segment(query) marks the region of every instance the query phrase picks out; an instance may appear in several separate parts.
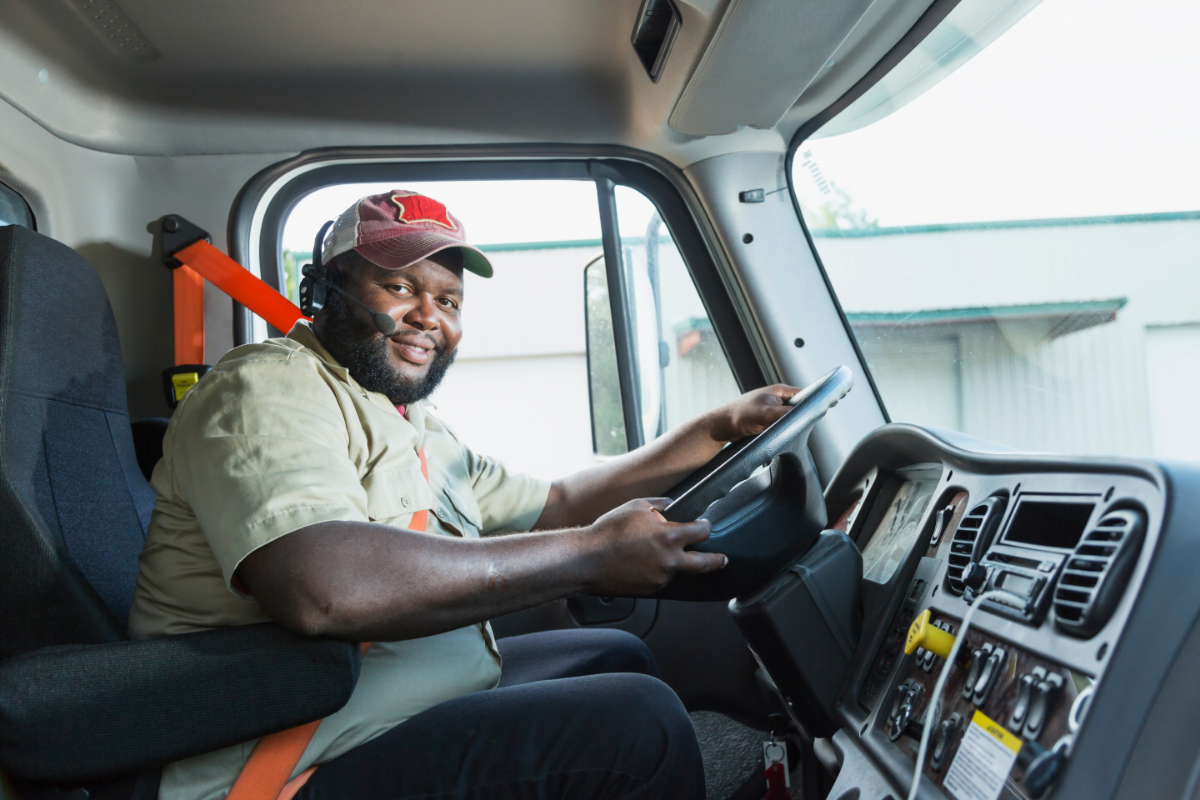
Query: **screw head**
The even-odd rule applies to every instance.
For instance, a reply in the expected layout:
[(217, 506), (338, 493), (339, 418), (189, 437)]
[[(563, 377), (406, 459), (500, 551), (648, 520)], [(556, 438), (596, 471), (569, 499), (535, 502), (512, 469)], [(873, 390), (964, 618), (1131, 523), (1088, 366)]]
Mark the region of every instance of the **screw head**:
[(750, 233), (745, 233), (742, 238), (743, 243), (748, 244), (752, 243), (754, 239), (753, 235)]
[(794, 346), (798, 348), (802, 348), (805, 344), (804, 339), (799, 337), (794, 340)]
[(163, 230), (169, 232), (177, 232), (180, 227), (179, 219), (173, 216), (167, 216), (163, 222)]

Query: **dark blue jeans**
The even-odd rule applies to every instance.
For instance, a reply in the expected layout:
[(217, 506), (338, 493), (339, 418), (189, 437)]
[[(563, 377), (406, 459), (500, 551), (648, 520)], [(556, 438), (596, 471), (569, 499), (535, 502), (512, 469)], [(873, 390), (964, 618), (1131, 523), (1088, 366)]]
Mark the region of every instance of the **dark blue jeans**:
[(655, 677), (657, 670), (652, 655), (639, 639), (623, 632), (604, 629), (582, 629), (531, 634), (499, 640), (499, 648), (505, 662), (499, 688), (465, 696), (437, 705), (319, 768), (297, 796), (297, 800), (399, 800), (407, 798), (451, 798), (467, 800), (632, 798), (638, 800), (703, 800), (705, 793), (700, 753), (690, 719), (675, 693)]

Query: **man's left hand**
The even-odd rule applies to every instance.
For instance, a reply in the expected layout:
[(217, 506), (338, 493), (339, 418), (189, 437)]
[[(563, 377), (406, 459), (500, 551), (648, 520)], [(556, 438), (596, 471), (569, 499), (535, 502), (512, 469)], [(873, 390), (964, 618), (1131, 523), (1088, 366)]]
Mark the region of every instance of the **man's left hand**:
[(715, 409), (711, 412), (712, 424), (711, 432), (714, 439), (721, 442), (734, 441), (759, 434), (790, 410), (787, 401), (801, 389), (783, 384), (777, 384), (748, 392), (737, 399)]

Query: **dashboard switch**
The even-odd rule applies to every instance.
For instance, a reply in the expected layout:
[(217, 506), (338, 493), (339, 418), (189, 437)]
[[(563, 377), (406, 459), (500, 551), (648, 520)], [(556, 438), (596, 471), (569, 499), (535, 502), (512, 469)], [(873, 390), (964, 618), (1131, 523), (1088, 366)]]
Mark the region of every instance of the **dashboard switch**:
[(969, 671), (962, 690), (962, 696), (964, 700), (971, 700), (974, 694), (974, 688), (982, 672), (985, 661), (991, 652), (991, 644), (984, 644), (981, 648), (977, 648), (972, 651)]
[(959, 714), (952, 714), (939, 724), (933, 736), (930, 765), (933, 770), (938, 771), (945, 761), (951, 746), (961, 726), (962, 718)]
[(1023, 732), (1024, 737), (1031, 740), (1036, 740), (1042, 732), (1046, 720), (1052, 713), (1064, 683), (1062, 676), (1057, 673), (1049, 673), (1032, 687), (1031, 700)]
[(987, 659), (974, 686), (972, 701), (975, 705), (980, 706), (986, 703), (996, 681), (1003, 669), (1007, 654), (1003, 648), (997, 647)]
[(1009, 727), (1015, 730), (1021, 730), (1028, 712), (1032, 696), (1032, 690), (1038, 680), (1033, 674), (1025, 674), (1020, 677), (1018, 684), (1018, 694), (1011, 714)]
[(919, 739), (923, 730), (919, 722), (916, 718), (917, 710), (924, 692), (924, 687), (915, 680), (908, 679), (898, 688), (888, 720), (887, 729), (888, 738), (892, 741), (896, 741), (903, 735), (909, 735)]

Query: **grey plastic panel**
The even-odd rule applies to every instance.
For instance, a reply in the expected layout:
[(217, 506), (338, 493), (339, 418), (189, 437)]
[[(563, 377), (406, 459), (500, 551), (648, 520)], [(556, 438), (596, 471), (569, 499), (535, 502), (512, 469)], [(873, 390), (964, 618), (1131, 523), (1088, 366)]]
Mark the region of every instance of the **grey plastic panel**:
[[(1193, 730), (1200, 700), (1194, 677), (1200, 670), (1200, 633), (1193, 628), (1200, 615), (1200, 583), (1193, 576), (1200, 558), (1200, 468), (1132, 460), (1046, 456), (1015, 453), (908, 425), (888, 425), (872, 433), (856, 448), (825, 492), (831, 519), (865, 491), (867, 506), (857, 515), (850, 535), (870, 535), (872, 500), (887, 492), (888, 475), (910, 464), (942, 463), (944, 473), (919, 529), (920, 533), (898, 573), (903, 579), (886, 587), (863, 585), (866, 622), (852, 680), (843, 693), (841, 743), (847, 740), (874, 765), (870, 779), (842, 774), (832, 798), (858, 787), (862, 798), (873, 797), (879, 778), (890, 782), (897, 797), (903, 796), (914, 765), (883, 733), (879, 699), (865, 712), (856, 705), (857, 691), (897, 607), (920, 560), (925, 576), (937, 575), (918, 604), (961, 618), (968, 605), (944, 589), (945, 555), (951, 541), (945, 537), (930, 558), (923, 558), (939, 500), (952, 491), (968, 491), (968, 506), (998, 490), (1014, 495), (1041, 492), (1090, 495), (1097, 505), (1096, 517), (1115, 504), (1130, 501), (1147, 511), (1148, 529), (1130, 584), (1109, 622), (1091, 639), (1075, 638), (1055, 629), (1052, 611), (1037, 628), (981, 610), (973, 627), (1098, 680), (1100, 684), (1054, 798), (1178, 797), (1189, 788), (1200, 745), (1200, 728)], [(886, 698), (901, 666), (899, 659), (880, 698)], [(932, 786), (923, 785), (920, 797), (942, 797)], [(1004, 525), (1016, 504), (1010, 502)]]

